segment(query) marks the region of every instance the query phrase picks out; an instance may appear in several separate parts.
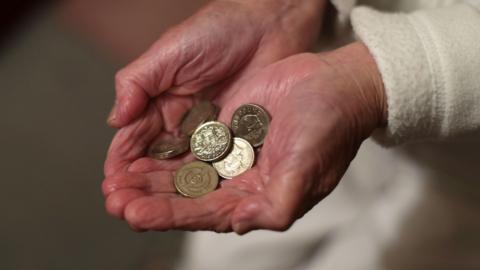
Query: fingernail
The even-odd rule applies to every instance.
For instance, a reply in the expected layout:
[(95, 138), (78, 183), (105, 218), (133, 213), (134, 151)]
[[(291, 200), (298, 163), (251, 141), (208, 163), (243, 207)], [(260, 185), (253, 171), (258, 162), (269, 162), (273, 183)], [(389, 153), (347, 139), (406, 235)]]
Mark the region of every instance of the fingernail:
[(246, 222), (240, 221), (241, 222), (234, 223), (232, 226), (233, 229), (237, 234), (242, 235), (246, 233), (248, 229), (248, 226)]
[(110, 125), (114, 125), (116, 123), (114, 123), (116, 119), (116, 112), (117, 104), (115, 103), (112, 108), (107, 119), (107, 123)]

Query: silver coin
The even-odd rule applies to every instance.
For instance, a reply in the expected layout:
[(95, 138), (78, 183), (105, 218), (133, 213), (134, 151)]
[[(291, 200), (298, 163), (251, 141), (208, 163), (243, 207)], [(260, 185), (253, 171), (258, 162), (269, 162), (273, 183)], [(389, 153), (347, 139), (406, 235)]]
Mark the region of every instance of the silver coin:
[(259, 105), (255, 104), (244, 104), (237, 109), (234, 113), (232, 117), (231, 124), (232, 130), (235, 136), (245, 139), (253, 146), (256, 147), (262, 145), (267, 134), (270, 120), (268, 114), (264, 108)]
[(225, 124), (218, 122), (214, 121), (210, 121), (203, 124), (198, 127), (193, 134), (190, 141), (190, 147), (191, 151), (196, 158), (203, 161), (216, 161), (223, 158), (229, 151), (232, 145), (232, 137), (231, 133), (229, 129)]
[(225, 158), (212, 164), (217, 171), (220, 176), (227, 179), (230, 179), (241, 174), (251, 168), (253, 165), (255, 157), (254, 150), (250, 143), (246, 140), (241, 138), (235, 137), (232, 150)]
[(168, 139), (162, 139), (158, 140), (153, 144), (150, 147), (148, 151), (148, 156), (155, 159), (159, 159), (159, 160), (172, 158), (182, 154), (188, 151), (189, 147), (189, 141), (187, 137), (183, 137)]

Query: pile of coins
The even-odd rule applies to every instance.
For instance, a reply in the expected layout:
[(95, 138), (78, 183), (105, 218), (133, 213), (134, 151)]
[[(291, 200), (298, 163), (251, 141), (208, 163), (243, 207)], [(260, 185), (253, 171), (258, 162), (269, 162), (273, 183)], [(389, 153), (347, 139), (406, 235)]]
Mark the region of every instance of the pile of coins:
[(183, 118), (180, 129), (182, 135), (178, 138), (159, 140), (149, 148), (149, 157), (157, 159), (169, 159), (185, 153), (189, 148), (197, 160), (186, 164), (175, 173), (174, 182), (176, 188), (179, 193), (188, 197), (199, 197), (215, 190), (219, 182), (219, 176), (225, 179), (230, 179), (243, 173), (253, 166), (255, 159), (254, 147), (258, 147), (262, 145), (267, 133), (270, 120), (269, 115), (263, 107), (255, 104), (245, 104), (241, 106), (234, 112), (231, 122), (231, 129), (223, 123), (216, 121), (219, 112), (218, 107), (207, 101), (201, 101), (187, 112)]

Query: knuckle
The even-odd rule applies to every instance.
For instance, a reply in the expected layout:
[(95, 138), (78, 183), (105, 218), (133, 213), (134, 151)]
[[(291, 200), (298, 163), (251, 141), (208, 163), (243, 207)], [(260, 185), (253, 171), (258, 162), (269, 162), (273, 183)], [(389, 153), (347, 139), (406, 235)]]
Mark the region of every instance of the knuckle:
[(138, 68), (132, 67), (126, 67), (116, 72), (115, 77), (115, 86), (117, 93), (120, 97), (120, 98), (124, 96), (127, 97), (133, 93), (143, 92), (147, 95), (154, 96), (155, 94), (154, 90), (157, 89), (153, 86), (155, 85), (156, 76), (148, 75), (143, 74)]
[(118, 71), (115, 75), (115, 87), (118, 92), (122, 92), (131, 90), (133, 88), (138, 88), (137, 85), (139, 85), (136, 73), (131, 70), (131, 69), (127, 67)]
[(108, 178), (102, 182), (101, 189), (104, 196), (107, 196), (113, 192), (115, 190), (112, 187), (111, 180)]
[(102, 191), (105, 197), (106, 196), (122, 188), (123, 184), (125, 181), (123, 176), (116, 174), (118, 175), (113, 175), (105, 179), (102, 183)]
[(164, 231), (169, 229), (173, 229), (174, 225), (172, 221), (173, 214), (171, 208), (167, 205), (163, 203), (158, 203), (152, 204), (152, 201), (147, 198), (145, 199), (138, 199), (131, 202), (126, 206), (125, 211), (125, 218), (126, 220), (132, 228), (136, 228), (142, 230), (149, 230)]
[(132, 228), (143, 229), (145, 229), (148, 222), (148, 212), (146, 208), (140, 203), (134, 201), (127, 206), (125, 210), (125, 218), (126, 220)]
[(228, 222), (222, 222), (220, 223), (215, 225), (210, 229), (208, 229), (217, 233), (223, 233), (230, 232), (233, 230)]
[(117, 197), (115, 193), (113, 194), (112, 194), (106, 199), (105, 206), (107, 213), (115, 217), (122, 218), (123, 216), (124, 203), (118, 195)]
[(115, 75), (115, 84), (117, 88), (118, 89), (122, 89), (125, 85), (129, 84), (130, 78), (129, 72), (125, 69), (120, 69), (122, 70), (117, 71)]
[(289, 229), (293, 223), (294, 220), (291, 215), (289, 215), (285, 213), (278, 212), (274, 214), (271, 221), (272, 230), (279, 231), (283, 232)]
[(282, 232), (287, 230), (291, 227), (292, 223), (289, 221), (278, 221), (275, 225), (274, 230)]

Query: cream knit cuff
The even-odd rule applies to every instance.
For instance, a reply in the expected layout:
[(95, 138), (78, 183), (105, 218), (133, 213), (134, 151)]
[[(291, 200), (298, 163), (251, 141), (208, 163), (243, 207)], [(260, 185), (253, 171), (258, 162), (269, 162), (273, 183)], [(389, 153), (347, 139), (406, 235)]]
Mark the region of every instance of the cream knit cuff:
[(480, 15), (477, 10), (465, 3), (437, 9), (419, 11), (409, 14), (400, 14), (382, 13), (366, 7), (355, 8), (351, 15), (352, 24), (356, 34), (367, 46), (375, 59), (382, 76), (387, 95), (388, 111), (388, 127), (377, 131), (374, 137), (383, 145), (393, 145), (411, 141), (438, 139), (449, 137), (456, 134), (480, 129)]

